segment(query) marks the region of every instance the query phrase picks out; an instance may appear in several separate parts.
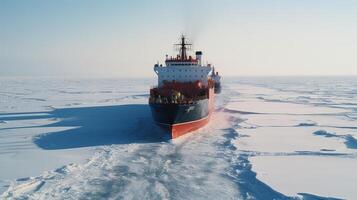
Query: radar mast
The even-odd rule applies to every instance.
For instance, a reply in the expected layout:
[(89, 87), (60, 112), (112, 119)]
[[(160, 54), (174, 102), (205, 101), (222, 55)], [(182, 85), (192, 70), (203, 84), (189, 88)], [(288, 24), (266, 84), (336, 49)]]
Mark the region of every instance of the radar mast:
[(192, 45), (193, 44), (187, 43), (186, 39), (187, 40), (185, 36), (184, 37), (183, 33), (180, 39), (181, 42), (178, 44), (174, 44), (179, 46), (180, 58), (182, 60), (186, 60), (188, 59), (187, 54), (187, 50), (189, 50)]

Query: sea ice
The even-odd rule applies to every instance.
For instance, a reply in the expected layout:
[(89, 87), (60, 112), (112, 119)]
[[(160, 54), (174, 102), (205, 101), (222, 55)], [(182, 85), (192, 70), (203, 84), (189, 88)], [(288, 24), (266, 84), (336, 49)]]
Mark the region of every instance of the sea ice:
[(0, 198), (13, 199), (193, 199), (320, 199), (328, 197), (356, 199), (357, 195), (354, 186), (357, 179), (357, 159), (356, 140), (357, 136), (356, 109), (356, 79), (342, 78), (240, 78), (224, 80), (223, 91), (216, 99), (217, 106), (210, 123), (204, 128), (169, 142), (163, 131), (154, 125), (147, 102), (149, 86), (156, 84), (153, 79), (118, 80), (114, 79), (85, 79), (37, 78), (27, 79), (6, 78), (0, 80), (0, 184)]

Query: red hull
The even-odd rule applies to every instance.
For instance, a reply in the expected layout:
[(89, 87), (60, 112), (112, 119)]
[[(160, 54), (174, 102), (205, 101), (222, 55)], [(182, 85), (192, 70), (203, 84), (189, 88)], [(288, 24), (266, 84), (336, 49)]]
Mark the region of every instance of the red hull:
[(168, 130), (171, 135), (171, 138), (174, 139), (181, 136), (186, 134), (190, 132), (198, 129), (204, 126), (209, 122), (211, 114), (208, 115), (208, 116), (202, 119), (194, 121), (182, 123), (180, 124), (167, 125), (159, 124), (161, 126), (167, 130)]
[(210, 115), (205, 118), (195, 121), (179, 124), (177, 124), (171, 125), (170, 130), (172, 139), (174, 139), (187, 133), (198, 129), (202, 127), (208, 123), (210, 119)]

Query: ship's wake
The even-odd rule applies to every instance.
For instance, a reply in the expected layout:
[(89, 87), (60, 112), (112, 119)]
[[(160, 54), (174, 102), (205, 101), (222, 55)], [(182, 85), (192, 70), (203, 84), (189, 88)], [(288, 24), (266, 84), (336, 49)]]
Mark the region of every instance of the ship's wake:
[[(35, 199), (95, 199), (99, 198), (112, 199), (205, 199), (210, 198), (225, 199), (237, 196), (238, 191), (235, 185), (224, 172), (229, 166), (224, 150), (216, 151), (223, 144), (225, 139), (223, 135), (225, 127), (218, 125), (223, 119), (223, 113), (217, 113), (214, 118), (213, 123), (193, 134), (184, 137), (172, 142), (138, 143), (124, 144), (99, 147), (93, 157), (89, 159), (87, 163), (82, 165), (71, 164), (50, 172), (46, 172), (37, 177), (23, 178), (13, 182), (9, 188), (2, 197), (20, 199), (26, 198)], [(221, 130), (221, 133), (211, 130)], [(221, 138), (218, 141), (212, 138)]]

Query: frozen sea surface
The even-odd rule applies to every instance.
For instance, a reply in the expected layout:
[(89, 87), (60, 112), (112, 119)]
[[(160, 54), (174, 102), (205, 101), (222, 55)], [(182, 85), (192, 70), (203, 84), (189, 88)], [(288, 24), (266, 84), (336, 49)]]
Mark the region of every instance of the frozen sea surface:
[(356, 185), (357, 176), (357, 77), (289, 77), (239, 78), (224, 79), (223, 93), (217, 96), (217, 107), (210, 124), (199, 130), (172, 141), (168, 139), (164, 132), (154, 125), (147, 102), (149, 88), (156, 81), (141, 79), (132, 80), (104, 79), (14, 78), (4, 78), (0, 80), (0, 199), (357, 199)]

